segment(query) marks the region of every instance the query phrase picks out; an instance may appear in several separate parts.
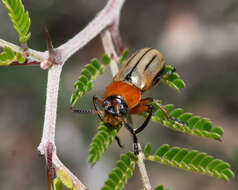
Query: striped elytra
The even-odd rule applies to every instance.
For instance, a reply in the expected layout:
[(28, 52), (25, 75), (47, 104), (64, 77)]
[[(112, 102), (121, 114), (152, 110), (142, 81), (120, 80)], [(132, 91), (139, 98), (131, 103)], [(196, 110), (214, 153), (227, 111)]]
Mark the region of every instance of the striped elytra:
[(135, 86), (142, 91), (144, 91), (157, 84), (159, 77), (162, 72), (165, 65), (165, 61), (162, 55), (158, 50), (151, 48), (143, 48), (135, 53), (127, 59), (120, 70), (116, 75), (113, 80), (116, 81), (123, 81), (131, 84)]

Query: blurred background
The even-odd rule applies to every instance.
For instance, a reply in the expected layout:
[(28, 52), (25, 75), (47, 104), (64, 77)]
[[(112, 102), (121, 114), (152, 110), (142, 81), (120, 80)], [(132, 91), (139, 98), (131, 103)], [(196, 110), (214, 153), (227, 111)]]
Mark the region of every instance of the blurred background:
[[(149, 0), (131, 1), (127, 0), (122, 10), (120, 28), (122, 39), (130, 54), (139, 48), (148, 47), (153, 47), (161, 51), (165, 58), (167, 63), (175, 66), (186, 83), (186, 88), (179, 93), (165, 85), (161, 84), (145, 93), (145, 96), (150, 96), (162, 100), (164, 104), (171, 103), (188, 111), (210, 119), (214, 124), (224, 128), (224, 136), (221, 142), (191, 136), (176, 132), (152, 122), (139, 137), (140, 144), (152, 143), (154, 150), (161, 145), (167, 143), (173, 146), (185, 147), (202, 151), (231, 163), (231, 167), (236, 174), (238, 170), (238, 90), (237, 86), (238, 80), (238, 0), (170, 0), (164, 1)], [(39, 190), (47, 188), (46, 175), (44, 161), (36, 149), (40, 141), (43, 123), (47, 73), (37, 67), (11, 67), (0, 67), (0, 189), (8, 190), (19, 189)], [(104, 54), (99, 36), (67, 61), (62, 72), (59, 97), (56, 138), (58, 155), (67, 166), (91, 189), (100, 189), (106, 179), (108, 174), (115, 165), (120, 155), (132, 149), (132, 141), (128, 132), (122, 129), (119, 135), (125, 148), (121, 150), (114, 141), (109, 149), (92, 169), (87, 161), (88, 149), (91, 139), (95, 135), (99, 121), (95, 115), (79, 115), (71, 113), (69, 101), (74, 90), (72, 85), (77, 79), (83, 66), (89, 62), (92, 57), (100, 57)], [(44, 29), (47, 25), (55, 47), (63, 43), (83, 29), (87, 24), (106, 4), (106, 0), (99, 1), (87, 0), (73, 1), (53, 0), (45, 0), (37, 1), (23, 0), (25, 7), (29, 12), (32, 21), (31, 30), (32, 36), (28, 46), (34, 49), (44, 51), (46, 47)], [(221, 190), (225, 189), (236, 190), (238, 185), (237, 177), (229, 183), (213, 178), (191, 173), (150, 162), (146, 162), (150, 179), (153, 187), (162, 184), (167, 188), (174, 190)], [(102, 97), (106, 85), (110, 83), (112, 77), (108, 68), (104, 75), (99, 77), (95, 83), (95, 88), (83, 98), (77, 106), (82, 109), (93, 108), (92, 97), (95, 94)], [(17, 38), (3, 5), (0, 4), (0, 38), (17, 44)], [(139, 173), (137, 168), (133, 176), (129, 181), (125, 189), (140, 189), (142, 186)], [(135, 126), (139, 125), (141, 120), (136, 118)]]

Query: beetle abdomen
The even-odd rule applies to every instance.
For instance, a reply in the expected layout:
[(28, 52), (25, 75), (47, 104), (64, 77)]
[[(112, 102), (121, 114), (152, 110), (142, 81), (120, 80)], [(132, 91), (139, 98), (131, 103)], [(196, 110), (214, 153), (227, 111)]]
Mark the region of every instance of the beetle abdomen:
[(127, 59), (123, 66), (118, 73), (114, 78), (114, 81), (123, 81), (128, 82), (132, 84), (141, 90), (144, 91), (146, 90), (157, 83), (159, 79), (159, 76), (163, 69), (165, 65), (165, 63), (164, 59), (162, 55), (158, 50), (151, 48), (144, 48), (138, 51)]

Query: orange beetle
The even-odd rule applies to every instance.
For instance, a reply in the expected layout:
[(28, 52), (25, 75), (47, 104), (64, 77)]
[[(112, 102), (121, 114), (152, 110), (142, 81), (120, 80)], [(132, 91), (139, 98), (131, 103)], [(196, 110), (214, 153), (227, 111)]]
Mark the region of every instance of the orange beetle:
[[(126, 60), (123, 66), (120, 70), (114, 77), (112, 83), (107, 86), (103, 99), (94, 95), (93, 100), (94, 106), (96, 110), (85, 110), (73, 110), (74, 112), (87, 113), (92, 112), (97, 113), (101, 121), (102, 121), (113, 126), (117, 126), (122, 123), (126, 128), (133, 136), (134, 148), (134, 153), (138, 156), (138, 142), (136, 134), (142, 131), (147, 125), (152, 115), (152, 111), (153, 107), (151, 103), (153, 102), (153, 98), (142, 98), (142, 93), (148, 89), (156, 85), (160, 80), (161, 75), (165, 66), (165, 62), (163, 57), (160, 52), (155, 49), (151, 48), (143, 48), (135, 53)], [(141, 126), (134, 130), (126, 121), (126, 117), (130, 114), (137, 114), (146, 112), (148, 111), (149, 113), (147, 117)], [(164, 113), (167, 118), (169, 118), (168, 114), (164, 108), (159, 104), (158, 105)], [(99, 111), (97, 104), (97, 101), (103, 109), (103, 111)], [(118, 137), (116, 136), (117, 143), (121, 147), (120, 141)]]

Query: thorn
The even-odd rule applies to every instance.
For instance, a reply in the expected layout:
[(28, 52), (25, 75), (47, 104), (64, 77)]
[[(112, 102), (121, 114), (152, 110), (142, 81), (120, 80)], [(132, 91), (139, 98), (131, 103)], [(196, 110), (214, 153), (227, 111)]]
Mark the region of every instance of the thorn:
[[(48, 65), (49, 65), (51, 66), (53, 64), (57, 64), (56, 59), (55, 61), (56, 53), (56, 52), (53, 46), (51, 38), (49, 34), (49, 32), (47, 28), (48, 27), (45, 27), (45, 31), (46, 35), (47, 43), (48, 52), (49, 56), (48, 61), (49, 62), (51, 63), (51, 65), (48, 63)], [(44, 66), (43, 67), (44, 69)]]
[(47, 47), (50, 55), (51, 54), (52, 54), (54, 49), (53, 46), (52, 41), (50, 37), (49, 32), (47, 28), (48, 27), (45, 27), (45, 31), (47, 40)]

